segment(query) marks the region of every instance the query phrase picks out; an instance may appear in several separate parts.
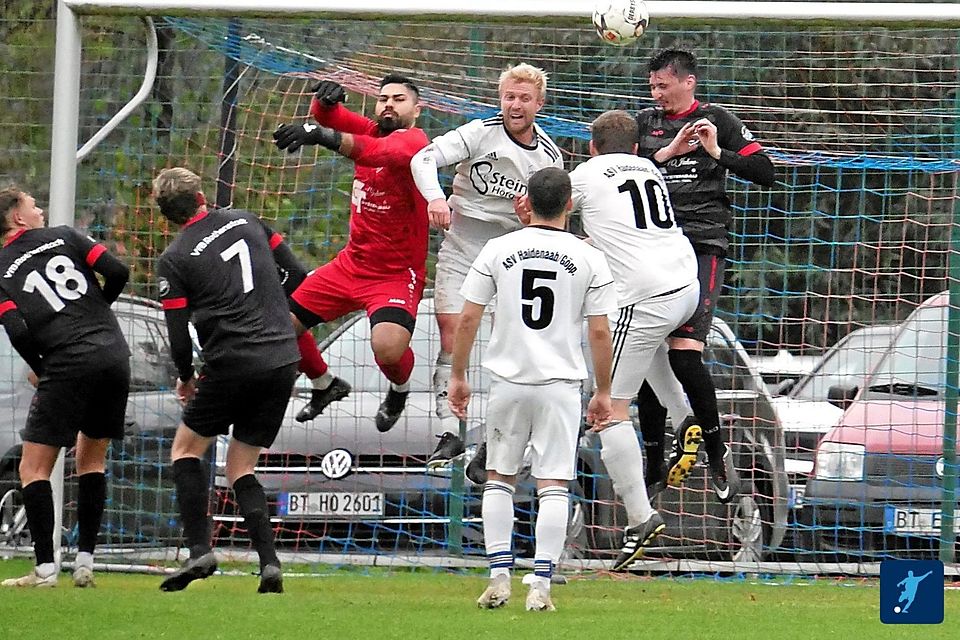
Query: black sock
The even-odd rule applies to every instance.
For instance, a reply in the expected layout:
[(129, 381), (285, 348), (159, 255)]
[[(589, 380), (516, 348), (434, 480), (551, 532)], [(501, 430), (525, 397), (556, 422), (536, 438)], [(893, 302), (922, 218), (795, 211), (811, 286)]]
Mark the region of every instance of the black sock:
[(275, 550), (273, 530), (269, 518), (269, 513), (265, 495), (261, 485), (253, 474), (248, 474), (237, 479), (233, 486), (239, 508), (244, 517), (244, 521), (250, 540), (259, 556), (261, 570), (268, 565), (281, 566)]
[(82, 552), (93, 553), (96, 545), (104, 510), (106, 495), (106, 484), (104, 472), (94, 472), (80, 475), (78, 479), (78, 499), (77, 510), (79, 537), (78, 544), (78, 551)]
[(51, 484), (49, 480), (33, 481), (21, 489), (21, 493), (27, 517), (27, 522), (33, 542), (37, 565), (54, 562), (53, 532), (54, 524), (54, 509)]
[(715, 388), (709, 372), (703, 362), (701, 352), (694, 350), (683, 350), (671, 349), (668, 354), (671, 367), (686, 394), (703, 433), (704, 445), (709, 461), (717, 461), (722, 457), (724, 444), (722, 439)]
[(644, 381), (637, 395), (638, 415), (646, 458), (646, 477), (659, 479), (664, 456), (664, 435), (667, 411), (661, 404), (655, 393), (648, 383)]
[(173, 462), (173, 476), (176, 488), (176, 494), (185, 538), (190, 551), (190, 558), (200, 557), (211, 551), (210, 542), (211, 534), (208, 516), (209, 494), (209, 479), (204, 461), (196, 458), (181, 458)]

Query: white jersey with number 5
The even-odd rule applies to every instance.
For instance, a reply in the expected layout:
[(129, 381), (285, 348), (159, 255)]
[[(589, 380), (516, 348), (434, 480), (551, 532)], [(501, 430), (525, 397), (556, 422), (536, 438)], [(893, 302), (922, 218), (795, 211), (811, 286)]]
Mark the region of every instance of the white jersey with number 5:
[(468, 301), (485, 305), (496, 295), (494, 328), (482, 365), (496, 375), (515, 383), (528, 384), (543, 384), (556, 380), (583, 380), (588, 374), (581, 346), (583, 317), (609, 314), (617, 310), (617, 300), (609, 265), (601, 252), (567, 232), (544, 226), (530, 226), (488, 241), (473, 264), (460, 291)]
[(664, 178), (651, 160), (630, 154), (615, 153), (594, 156), (571, 172), (574, 211), (580, 210), (584, 230), (607, 258), (615, 279), (620, 308), (683, 287), (697, 280), (697, 261), (691, 244), (677, 225)]

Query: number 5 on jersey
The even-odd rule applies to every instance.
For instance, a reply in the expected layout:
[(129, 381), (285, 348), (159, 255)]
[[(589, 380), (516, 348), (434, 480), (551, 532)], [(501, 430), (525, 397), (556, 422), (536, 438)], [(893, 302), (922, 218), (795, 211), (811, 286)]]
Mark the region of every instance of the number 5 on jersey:
[(249, 249), (246, 241), (242, 239), (237, 241), (220, 253), (221, 259), (225, 262), (229, 262), (232, 258), (237, 257), (240, 263), (243, 288), (243, 292), (247, 293), (253, 290), (254, 286), (252, 269)]
[[(533, 330), (541, 330), (549, 326), (553, 318), (555, 302), (554, 290), (545, 284), (538, 285), (536, 280), (557, 280), (557, 272), (551, 271), (528, 269), (524, 269), (522, 273), (521, 292), (521, 297), (523, 301), (521, 316), (524, 323)], [(539, 299), (539, 314), (535, 316), (536, 303)]]
[[(59, 255), (51, 258), (47, 263), (44, 270), (46, 279), (36, 270), (31, 271), (24, 280), (23, 291), (27, 293), (38, 292), (56, 313), (65, 308), (64, 300), (70, 301), (79, 299), (88, 289), (88, 283), (83, 273), (77, 270), (72, 260), (68, 256)], [(55, 285), (56, 290), (48, 284), (48, 280)]]

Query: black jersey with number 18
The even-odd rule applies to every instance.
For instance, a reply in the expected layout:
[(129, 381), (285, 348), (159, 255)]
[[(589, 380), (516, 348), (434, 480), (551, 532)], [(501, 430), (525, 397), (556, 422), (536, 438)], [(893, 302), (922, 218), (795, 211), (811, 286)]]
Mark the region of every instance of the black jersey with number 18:
[(44, 374), (49, 376), (76, 377), (108, 366), (129, 357), (130, 353), (117, 321), (106, 300), (92, 267), (106, 248), (68, 226), (24, 230), (13, 236), (0, 250), (0, 313), (16, 308), (22, 315), (42, 357)]
[(185, 223), (180, 233), (160, 257), (158, 268), (160, 295), (164, 310), (188, 308), (201, 345), (205, 372), (228, 378), (272, 370), (298, 361), (300, 357), (285, 295), (281, 285), (270, 242), (279, 237), (271, 231), (253, 214), (236, 210), (214, 210), (198, 214)]

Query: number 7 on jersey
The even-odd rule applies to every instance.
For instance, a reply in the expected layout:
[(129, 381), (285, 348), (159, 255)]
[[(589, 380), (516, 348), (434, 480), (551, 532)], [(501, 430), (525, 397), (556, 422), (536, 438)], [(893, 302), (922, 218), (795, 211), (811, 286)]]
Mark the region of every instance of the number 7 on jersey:
[(254, 286), (252, 269), (249, 248), (245, 240), (242, 239), (237, 241), (220, 253), (221, 259), (225, 262), (229, 262), (232, 258), (237, 257), (240, 263), (243, 287), (243, 292), (247, 293), (253, 290)]

